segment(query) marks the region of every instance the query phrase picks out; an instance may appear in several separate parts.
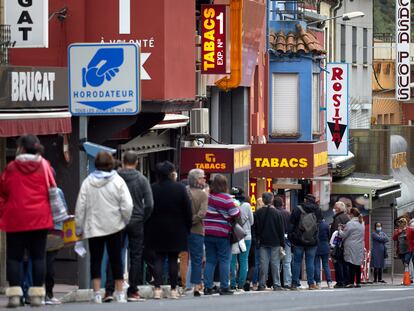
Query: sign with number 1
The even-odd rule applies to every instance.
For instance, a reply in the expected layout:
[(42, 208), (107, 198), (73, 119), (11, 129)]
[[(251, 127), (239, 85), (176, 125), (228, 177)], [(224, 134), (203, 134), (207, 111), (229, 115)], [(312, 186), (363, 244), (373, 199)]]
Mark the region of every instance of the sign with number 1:
[(226, 5), (202, 5), (201, 34), (202, 38), (201, 39), (201, 72), (204, 74), (226, 74)]

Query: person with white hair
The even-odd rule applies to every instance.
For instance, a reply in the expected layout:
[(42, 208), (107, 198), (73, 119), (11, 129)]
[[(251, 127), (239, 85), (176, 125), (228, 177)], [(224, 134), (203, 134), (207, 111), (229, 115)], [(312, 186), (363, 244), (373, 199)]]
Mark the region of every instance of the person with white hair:
[[(330, 227), (330, 231), (331, 239), (332, 241), (332, 236), (336, 233), (337, 235), (339, 227), (346, 224), (350, 219), (347, 213), (347, 208), (344, 202), (339, 201), (334, 204), (333, 210), (334, 214), (333, 221)], [(347, 266), (345, 263), (344, 258), (338, 258), (334, 258), (334, 262), (336, 285), (333, 287), (338, 288), (345, 287), (347, 285), (348, 275)]]

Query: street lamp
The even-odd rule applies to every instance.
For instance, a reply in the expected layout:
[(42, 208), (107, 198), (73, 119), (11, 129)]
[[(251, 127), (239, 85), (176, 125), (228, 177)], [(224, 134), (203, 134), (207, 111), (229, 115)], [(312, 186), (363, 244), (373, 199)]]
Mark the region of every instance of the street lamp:
[(322, 20), (310, 22), (311, 23), (307, 23), (307, 25), (317, 24), (322, 23), (326, 21), (335, 19), (342, 18), (343, 21), (348, 21), (352, 19), (363, 17), (366, 15), (364, 13), (359, 11), (355, 11), (355, 12), (344, 13), (343, 15), (336, 16)]

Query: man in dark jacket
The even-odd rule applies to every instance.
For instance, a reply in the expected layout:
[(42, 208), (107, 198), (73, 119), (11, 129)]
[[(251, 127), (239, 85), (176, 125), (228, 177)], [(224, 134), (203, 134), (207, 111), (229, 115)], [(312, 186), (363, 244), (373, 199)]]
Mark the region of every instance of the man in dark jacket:
[(281, 214), (284, 222), (285, 238), (285, 245), (284, 249), (286, 254), (282, 259), (282, 265), (283, 285), (284, 288), (291, 288), (292, 278), (291, 268), (292, 254), (291, 243), (287, 237), (287, 232), (289, 232), (290, 220), (291, 213), (284, 208), (284, 204), (283, 199), (279, 196), (275, 196), (274, 199), (273, 204), (278, 212)]
[[(340, 225), (345, 225), (350, 219), (347, 213), (347, 207), (345, 203), (341, 201), (335, 203), (333, 210), (334, 214), (333, 221), (330, 227), (330, 237), (332, 237), (333, 233), (338, 230)], [(334, 261), (335, 277), (336, 281), (335, 288), (341, 288), (347, 285), (348, 276), (348, 272), (347, 265), (343, 258), (335, 258)]]
[(258, 242), (259, 240), (260, 250), (260, 278), (258, 290), (264, 290), (268, 273), (269, 262), (270, 260), (273, 282), (273, 290), (281, 290), (280, 273), (280, 267), (281, 255), (283, 251), (285, 235), (284, 225), (282, 215), (271, 205), (273, 202), (273, 194), (269, 192), (262, 193), (262, 198), (265, 206), (256, 212), (255, 224), (256, 236)]
[[(117, 172), (125, 181), (133, 200), (133, 211), (129, 223), (125, 229), (125, 233), (128, 238), (129, 258), (129, 287), (127, 291), (127, 299), (132, 302), (140, 300), (138, 292), (138, 285), (143, 285), (143, 273), (142, 269), (144, 236), (144, 223), (150, 216), (153, 210), (154, 202), (151, 187), (146, 177), (136, 169), (138, 162), (138, 157), (136, 153), (132, 151), (127, 151), (123, 157), (122, 168)], [(104, 300), (110, 301), (110, 291), (111, 286), (107, 284), (106, 289), (106, 294)], [(107, 279), (110, 283), (110, 278)]]
[(302, 264), (303, 255), (305, 255), (305, 259), (308, 285), (310, 290), (317, 289), (314, 279), (314, 262), (318, 241), (318, 234), (319, 224), (322, 219), (322, 214), (314, 196), (309, 194), (304, 197), (304, 203), (293, 210), (290, 219), (291, 226), (289, 234), (289, 240), (294, 244), (294, 260), (292, 270), (292, 289), (296, 289), (301, 286), (299, 278)]

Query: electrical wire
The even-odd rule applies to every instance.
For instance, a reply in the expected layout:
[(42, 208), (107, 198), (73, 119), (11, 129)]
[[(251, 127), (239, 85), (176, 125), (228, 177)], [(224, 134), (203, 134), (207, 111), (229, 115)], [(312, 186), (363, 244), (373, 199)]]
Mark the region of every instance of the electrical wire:
[(387, 89), (383, 88), (378, 79), (377, 75), (375, 71), (374, 65), (372, 63), (371, 67), (372, 65), (372, 68), (374, 75), (376, 81), (378, 85), (382, 91), (387, 91), (390, 89)]

